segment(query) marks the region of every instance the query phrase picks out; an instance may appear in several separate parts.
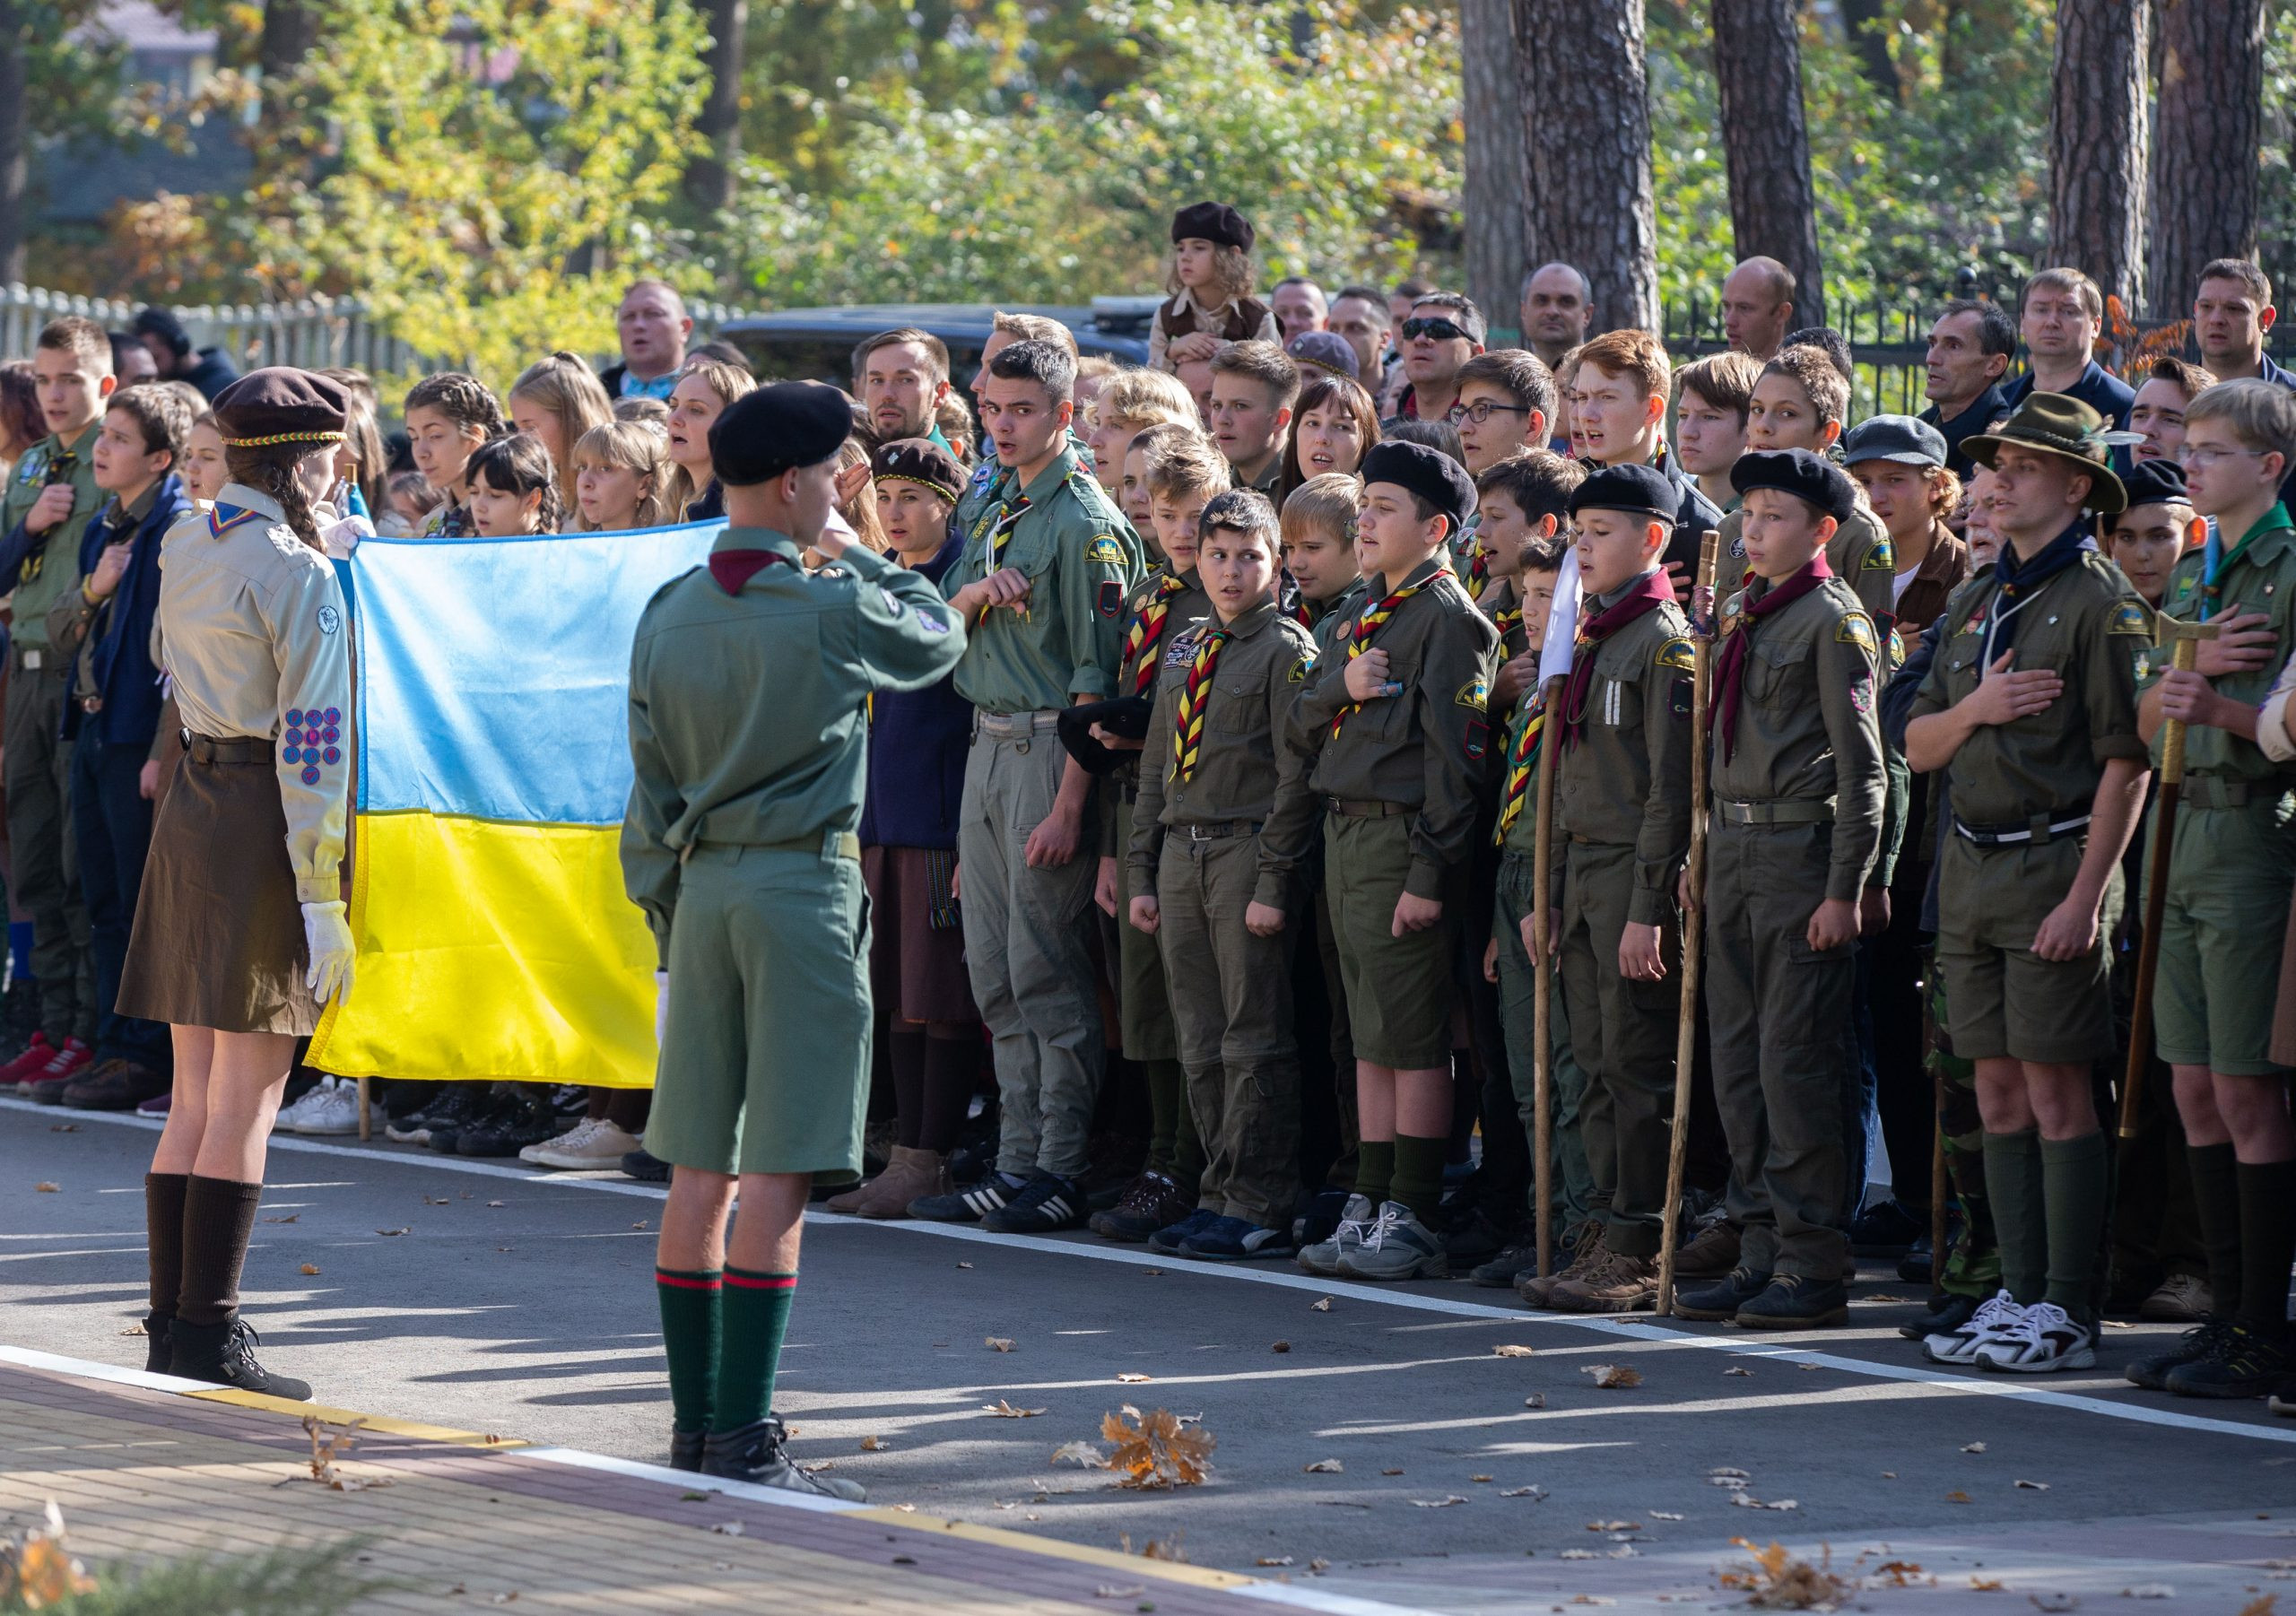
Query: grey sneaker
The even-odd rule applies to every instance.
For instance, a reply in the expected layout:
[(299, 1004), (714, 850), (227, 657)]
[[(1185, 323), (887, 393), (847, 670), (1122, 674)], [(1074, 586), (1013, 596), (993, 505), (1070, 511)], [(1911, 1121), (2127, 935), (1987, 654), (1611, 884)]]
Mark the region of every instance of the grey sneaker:
[(1340, 1277), (1370, 1281), (1394, 1281), (1448, 1278), (1450, 1271), (1448, 1255), (1441, 1241), (1402, 1203), (1386, 1201), (1358, 1246), (1341, 1255), (1338, 1270)]
[(1344, 1255), (1359, 1247), (1375, 1217), (1375, 1210), (1365, 1196), (1352, 1194), (1345, 1203), (1340, 1223), (1330, 1239), (1304, 1246), (1295, 1253), (1295, 1263), (1306, 1272), (1324, 1277), (1338, 1277)]

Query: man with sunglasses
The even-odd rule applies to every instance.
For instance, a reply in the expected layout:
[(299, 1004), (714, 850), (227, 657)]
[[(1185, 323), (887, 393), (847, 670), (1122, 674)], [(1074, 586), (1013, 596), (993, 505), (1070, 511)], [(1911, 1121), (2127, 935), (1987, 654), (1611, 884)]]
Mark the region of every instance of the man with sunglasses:
[(1488, 323), (1475, 303), (1460, 293), (1430, 292), (1419, 297), (1397, 333), (1408, 384), (1396, 409), (1399, 418), (1443, 421), (1458, 395), (1458, 373), (1469, 360), (1483, 352)]

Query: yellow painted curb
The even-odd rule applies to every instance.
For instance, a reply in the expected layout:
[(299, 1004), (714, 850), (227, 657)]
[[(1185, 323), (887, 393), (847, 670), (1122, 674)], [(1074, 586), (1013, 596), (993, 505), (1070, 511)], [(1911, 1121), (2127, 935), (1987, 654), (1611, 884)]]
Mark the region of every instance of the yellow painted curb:
[(1141, 1557), (1007, 1529), (984, 1526), (891, 1508), (872, 1507), (848, 1512), (842, 1518), (865, 1520), (914, 1530), (938, 1531), (953, 1536), (1039, 1555), (1087, 1563), (1140, 1576), (1219, 1590), (1254, 1586), (1262, 1579), (1240, 1574)]
[(532, 1446), (526, 1439), (483, 1434), (367, 1414), (360, 1412), (226, 1388), (181, 1393), (186, 1397), (263, 1411), (316, 1417), (332, 1425), (347, 1426), (357, 1423), (362, 1431), (485, 1449), (510, 1450)]

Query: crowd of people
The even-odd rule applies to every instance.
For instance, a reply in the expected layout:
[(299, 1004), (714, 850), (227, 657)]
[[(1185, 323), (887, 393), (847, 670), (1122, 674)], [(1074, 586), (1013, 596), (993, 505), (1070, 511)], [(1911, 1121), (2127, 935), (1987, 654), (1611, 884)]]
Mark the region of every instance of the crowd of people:
[[(2191, 1325), (2130, 1377), (2184, 1395), (2262, 1397), (2295, 1375), (2285, 1316), (2296, 1235), (2296, 986), (2283, 943), (2296, 874), (2296, 379), (2265, 354), (2273, 294), (2254, 263), (2211, 263), (2193, 297), (2196, 361), (2161, 355), (2124, 378), (2098, 362), (2104, 300), (2077, 267), (2042, 269), (2014, 302), (1952, 301), (1929, 332), (1926, 411), (1851, 420), (1852, 352), (1836, 331), (1796, 326), (1791, 274), (1756, 257), (1723, 286), (1728, 348), (1677, 366), (1648, 331), (1594, 331), (1586, 276), (1549, 263), (1524, 281), (1518, 347), (1490, 347), (1487, 311), (1437, 285), (1257, 288), (1251, 223), (1216, 202), (1181, 209), (1144, 366), (1085, 357), (1057, 319), (1000, 313), (969, 379), (931, 331), (886, 330), (854, 352), (831, 526), (936, 587), (965, 632), (953, 673), (872, 700), (857, 855), (871, 903), (875, 1066), (867, 1176), (825, 1190), (831, 1212), (1096, 1236), (1201, 1261), (1275, 1260), (1357, 1281), (1468, 1278), (1563, 1313), (1652, 1309), (1671, 1231), (1674, 1313), (1766, 1329), (1840, 1325), (1861, 1255), (1933, 1287), (1909, 1334), (1934, 1361), (2019, 1373), (2086, 1368), (2108, 1313)], [(156, 308), (121, 338), (67, 317), (0, 375), (0, 589), (13, 590), (4, 741), (10, 896), (33, 928), (0, 1087), (65, 1107), (166, 1108), (167, 1029), (114, 1011), (153, 811), (183, 747), (153, 628), (161, 535), (220, 491), (223, 439), (204, 404), (230, 368)], [(363, 375), (327, 371), (350, 402), (335, 491), (316, 515), (331, 554), (366, 536), (608, 533), (726, 516), (710, 426), (759, 384), (736, 350), (695, 342), (674, 291), (641, 280), (620, 304), (621, 363), (550, 354), (498, 395), (471, 375), (429, 375), (387, 409)], [(383, 1082), (375, 1123), (432, 1149), (657, 1177), (645, 1092)], [(2184, 761), (2149, 999), (2137, 1003), (2155, 772), (2170, 734)], [(1668, 1205), (1687, 929), (1705, 963), (1691, 1026), (1686, 1194)], [(356, 1131), (354, 1085), (300, 1073), (279, 1126)], [(1535, 1234), (1541, 1182), (1558, 1232), (1543, 1270)]]

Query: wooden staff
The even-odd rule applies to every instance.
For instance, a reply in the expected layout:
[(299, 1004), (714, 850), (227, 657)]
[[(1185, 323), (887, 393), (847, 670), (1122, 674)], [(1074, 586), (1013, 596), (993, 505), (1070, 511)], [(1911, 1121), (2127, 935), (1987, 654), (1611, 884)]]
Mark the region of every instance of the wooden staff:
[(1548, 681), (1543, 698), (1544, 713), (1536, 802), (1533, 929), (1542, 946), (1535, 951), (1534, 1160), (1536, 1273), (1543, 1277), (1552, 1273), (1552, 1217), (1551, 1171), (1552, 1141), (1551, 1101), (1552, 1098), (1551, 999), (1555, 962), (1550, 918), (1552, 911), (1552, 844), (1555, 783), (1560, 762), (1561, 714), (1557, 709), (1566, 681), (1561, 676)]
[[(2163, 726), (2160, 787), (2150, 857), (2126, 1073), (2123, 1086), (2118, 1134), (2125, 1142), (2139, 1134), (2139, 1101), (2143, 1082), (2152, 1053), (2152, 1001), (2174, 827), (2185, 770), (2186, 724), (2170, 718)], [(2195, 668), (2198, 641), (2217, 638), (2220, 625), (2186, 622), (2162, 616), (2158, 624), (2160, 635), (2172, 642), (2172, 669), (2188, 672)]]
[[(1708, 767), (1708, 718), (1711, 692), (1713, 639), (1711, 630), (1692, 620), (1694, 652), (1691, 784), (1692, 811), (1681, 957), (1681, 995), (1676, 1047), (1676, 1069), (1656, 1311), (1661, 1316), (1670, 1314), (1674, 1297), (1675, 1252), (1686, 1166), (1687, 1134), (1701, 979), (1703, 885), (1706, 875)], [(1718, 604), (1711, 601), (1719, 551), (1718, 532), (1709, 529), (1703, 534), (1696, 579), (1699, 594), (1709, 597), (1708, 622), (1715, 621)]]

